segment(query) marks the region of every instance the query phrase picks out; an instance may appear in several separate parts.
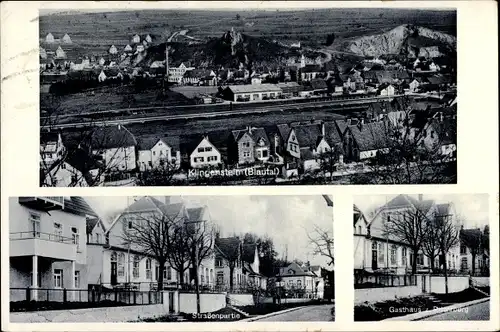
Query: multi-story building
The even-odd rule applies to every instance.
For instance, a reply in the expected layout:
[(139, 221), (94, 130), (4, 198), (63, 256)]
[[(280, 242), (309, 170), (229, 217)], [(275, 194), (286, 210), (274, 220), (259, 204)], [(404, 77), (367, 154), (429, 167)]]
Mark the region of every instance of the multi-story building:
[[(398, 195), (377, 210), (370, 221), (355, 205), (353, 212), (354, 242), (354, 269), (358, 272), (385, 272), (399, 274), (410, 273), (414, 259), (416, 258), (417, 272), (430, 272), (431, 265), (436, 269), (442, 268), (444, 258), (436, 252), (434, 256), (434, 264), (431, 263), (428, 252), (422, 249), (417, 253), (413, 253), (411, 247), (406, 240), (386, 231), (385, 225), (386, 221), (402, 220), (406, 214), (408, 217), (419, 212), (427, 220), (433, 220), (437, 217), (443, 217), (452, 218), (452, 223), (459, 227), (452, 203), (438, 204), (432, 200), (423, 200), (421, 195), (416, 199), (407, 195)], [(447, 270), (459, 270), (459, 245), (452, 248), (446, 255)]]
[[(134, 223), (147, 222), (147, 220), (168, 220), (177, 223), (194, 223), (200, 227), (209, 227), (210, 217), (207, 207), (187, 208), (183, 201), (173, 203), (168, 196), (159, 199), (154, 197), (146, 196), (136, 200), (117, 216), (105, 232), (103, 241), (97, 240), (99, 232), (90, 236), (96, 242), (89, 246), (90, 257), (89, 262), (90, 267), (89, 284), (111, 287), (129, 286), (136, 289), (145, 290), (155, 289), (161, 273), (163, 273), (164, 287), (178, 287), (180, 280), (180, 275), (175, 266), (165, 265), (164, 270), (160, 271), (158, 262), (153, 254), (146, 253), (146, 248), (136, 241), (127, 241), (127, 231), (134, 229)], [(204, 259), (198, 267), (200, 285), (209, 285), (214, 278), (210, 276), (214, 269), (214, 259), (212, 254)], [(192, 283), (192, 267), (187, 261), (182, 279), (185, 284)]]
[(308, 264), (300, 265), (294, 262), (286, 266), (280, 268), (276, 278), (279, 285), (284, 288), (286, 292), (292, 296), (299, 297), (323, 298), (324, 294), (324, 280), (321, 274), (321, 267), (315, 266), (309, 266)]
[[(87, 289), (86, 279), (89, 272), (87, 261), (87, 253), (85, 239), (87, 218), (96, 218), (95, 213), (82, 197), (21, 197), (9, 199), (9, 227), (10, 235), (9, 248), (10, 264), (9, 269), (10, 277), (11, 301), (26, 300), (26, 292), (17, 290), (31, 288), (30, 295), (30, 300), (40, 300), (63, 301), (63, 289)], [(75, 296), (77, 292), (68, 292), (67, 299)]]
[(484, 237), (488, 235), (479, 228), (467, 229), (462, 228), (460, 231), (460, 266), (459, 268), (460, 272), (470, 274), (478, 274), (489, 275), (489, 256), (487, 250), (485, 250), (484, 242)]

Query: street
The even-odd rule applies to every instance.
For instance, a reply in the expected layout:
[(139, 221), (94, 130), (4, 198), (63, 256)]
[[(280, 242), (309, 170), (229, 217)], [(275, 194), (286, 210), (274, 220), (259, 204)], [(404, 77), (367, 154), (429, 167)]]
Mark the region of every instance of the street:
[(490, 320), (490, 301), (480, 303), (467, 307), (459, 309), (456, 311), (452, 311), (445, 313), (433, 316), (423, 319), (425, 321), (458, 321), (467, 320), (471, 321), (476, 320)]
[(332, 321), (335, 319), (332, 315), (331, 310), (334, 306), (333, 304), (323, 304), (325, 305), (308, 306), (304, 308), (269, 317), (262, 319), (258, 319), (254, 321), (268, 321), (272, 322), (287, 321)]

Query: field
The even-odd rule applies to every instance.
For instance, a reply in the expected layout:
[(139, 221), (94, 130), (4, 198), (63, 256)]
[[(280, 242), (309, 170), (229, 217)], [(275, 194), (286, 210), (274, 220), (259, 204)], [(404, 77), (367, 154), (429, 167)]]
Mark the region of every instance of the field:
[(346, 39), (363, 35), (383, 32), (402, 24), (414, 24), (456, 35), (456, 12), (450, 11), (412, 10), (404, 9), (318, 9), (298, 11), (267, 11), (233, 10), (218, 11), (154, 10), (95, 13), (65, 13), (45, 15), (41, 12), (39, 35), (42, 39), (50, 32), (57, 38), (61, 38), (65, 33), (69, 34), (73, 42), (82, 47), (100, 52), (104, 51), (112, 44), (118, 47), (122, 47), (129, 43), (134, 34), (149, 34), (158, 42), (164, 41), (165, 31), (189, 30), (188, 35), (202, 39), (221, 36), (233, 27), (238, 31), (253, 36), (259, 36), (286, 42), (300, 41), (311, 46), (317, 45), (325, 42), (327, 34), (334, 33), (338, 42)]

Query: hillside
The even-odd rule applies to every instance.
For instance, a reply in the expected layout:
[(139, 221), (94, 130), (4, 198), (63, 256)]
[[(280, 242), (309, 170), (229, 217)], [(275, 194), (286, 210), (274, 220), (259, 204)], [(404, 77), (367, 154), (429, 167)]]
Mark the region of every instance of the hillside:
[[(170, 43), (169, 59), (172, 64), (183, 62), (189, 62), (197, 67), (216, 67), (220, 66), (229, 67), (237, 67), (242, 66), (248, 68), (256, 65), (286, 63), (290, 58), (297, 59), (300, 57), (300, 51), (292, 49), (260, 37), (254, 37), (243, 34), (233, 29), (225, 33), (219, 38), (211, 38), (207, 41), (203, 43), (194, 43), (174, 42)], [(154, 61), (159, 60), (164, 60), (165, 48), (165, 42), (151, 47), (141, 54), (135, 55), (132, 60), (134, 64), (148, 66)], [(313, 58), (321, 55), (321, 53), (308, 52), (307, 56)]]
[(428, 55), (437, 56), (444, 55), (452, 51), (456, 50), (456, 37), (445, 33), (432, 30), (424, 27), (408, 25), (401, 25), (385, 33), (360, 37), (345, 43), (342, 48), (350, 52), (365, 56), (378, 56), (386, 54), (404, 54), (418, 56), (424, 56)]

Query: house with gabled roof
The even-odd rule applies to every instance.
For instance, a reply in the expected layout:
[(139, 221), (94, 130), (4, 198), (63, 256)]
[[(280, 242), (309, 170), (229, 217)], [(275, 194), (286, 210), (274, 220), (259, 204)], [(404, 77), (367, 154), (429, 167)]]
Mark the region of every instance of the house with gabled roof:
[[(355, 271), (371, 273), (385, 271), (385, 273), (406, 274), (410, 272), (413, 260), (416, 260), (417, 270), (429, 272), (431, 265), (430, 259), (422, 250), (417, 253), (413, 253), (409, 244), (403, 239), (394, 234), (385, 231), (385, 226), (386, 221), (395, 222), (404, 222), (405, 218), (414, 218), (413, 215), (420, 215), (425, 222), (434, 222), (442, 217), (451, 218), (451, 222), (458, 227), (458, 223), (452, 203), (437, 203), (433, 200), (423, 199), (423, 195), (418, 195), (418, 199), (408, 195), (400, 194), (376, 209), (368, 222), (362, 213), (355, 205), (353, 212), (355, 226), (354, 233)], [(459, 245), (448, 251), (446, 259), (450, 271), (459, 269)], [(444, 257), (433, 257), (434, 268), (439, 268), (442, 264)]]
[(144, 171), (154, 169), (160, 167), (179, 168), (181, 159), (179, 145), (179, 137), (167, 136), (165, 137), (143, 137), (138, 139), (138, 144), (137, 148), (138, 152), (138, 167), (140, 171)]
[(360, 161), (376, 157), (378, 153), (387, 153), (391, 145), (390, 132), (392, 129), (389, 121), (378, 121), (365, 123), (365, 119), (361, 119), (356, 125), (348, 125), (344, 135), (344, 149), (346, 153), (346, 157), (350, 160), (356, 161)]
[(73, 42), (72, 41), (69, 35), (67, 33), (61, 38), (63, 39), (61, 39), (63, 43), (69, 44)]
[(121, 171), (119, 172), (135, 170), (137, 166), (136, 161), (136, 151), (137, 141), (134, 135), (126, 128), (122, 125), (107, 126), (100, 126), (94, 129), (90, 135), (89, 139), (84, 143), (92, 154), (97, 157), (104, 163), (104, 166), (108, 172)]
[(132, 47), (128, 44), (124, 47), (124, 52), (133, 52), (133, 51)]
[(249, 126), (245, 129), (232, 131), (229, 137), (228, 146), (228, 155), (229, 161), (239, 165), (252, 164), (256, 162), (267, 162), (270, 156), (270, 141), (264, 128), (257, 128)]
[(301, 298), (322, 299), (324, 296), (324, 280), (321, 274), (321, 268), (311, 267), (308, 263), (301, 265), (295, 262), (293, 262), (288, 265), (280, 268), (276, 276), (277, 286), (284, 289), (288, 297)]
[(116, 47), (117, 46), (111, 45), (109, 49), (108, 48), (108, 53), (113, 55), (118, 53), (118, 51)]
[(55, 39), (52, 33), (49, 32), (46, 36), (45, 41), (47, 43), (54, 43), (55, 41)]
[(218, 166), (222, 164), (222, 156), (220, 152), (215, 145), (210, 142), (209, 137), (205, 135), (201, 139), (194, 149), (188, 152), (189, 153), (190, 165), (193, 168), (201, 168), (213, 166)]
[(58, 46), (58, 47), (55, 52), (55, 57), (59, 59), (65, 59), (66, 57), (66, 52), (60, 47), (62, 46)]
[(62, 159), (66, 153), (66, 148), (63, 142), (61, 132), (42, 132), (40, 136), (40, 148), (41, 164), (50, 167), (54, 163)]
[(140, 43), (141, 39), (139, 35), (137, 34), (136, 34), (132, 37), (131, 42), (131, 43), (135, 44)]

